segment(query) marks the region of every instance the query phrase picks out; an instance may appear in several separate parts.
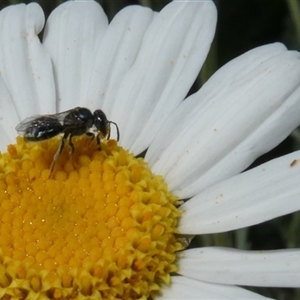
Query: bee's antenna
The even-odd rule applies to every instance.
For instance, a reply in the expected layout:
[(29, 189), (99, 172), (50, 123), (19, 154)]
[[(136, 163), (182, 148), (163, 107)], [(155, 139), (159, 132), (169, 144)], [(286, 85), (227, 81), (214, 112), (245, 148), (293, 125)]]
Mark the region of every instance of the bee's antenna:
[(112, 121), (107, 121), (110, 123), (114, 124), (116, 128), (117, 132), (117, 141), (119, 141), (120, 135), (119, 131), (119, 127), (118, 127), (117, 123), (116, 123)]

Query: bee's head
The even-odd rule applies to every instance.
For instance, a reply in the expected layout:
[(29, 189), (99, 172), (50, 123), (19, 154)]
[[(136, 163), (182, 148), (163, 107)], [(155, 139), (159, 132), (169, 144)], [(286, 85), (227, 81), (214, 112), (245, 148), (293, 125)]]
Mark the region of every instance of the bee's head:
[(94, 125), (98, 131), (99, 131), (102, 138), (103, 138), (107, 137), (109, 140), (110, 136), (110, 125), (111, 123), (115, 125), (117, 130), (117, 139), (119, 142), (119, 129), (116, 123), (108, 120), (105, 114), (102, 110), (99, 109), (94, 111)]

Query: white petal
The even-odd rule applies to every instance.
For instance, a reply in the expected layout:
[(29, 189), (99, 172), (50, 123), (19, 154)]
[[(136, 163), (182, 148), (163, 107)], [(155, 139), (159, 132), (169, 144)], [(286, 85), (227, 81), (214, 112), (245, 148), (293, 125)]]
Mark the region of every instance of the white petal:
[(212, 1), (183, 1), (177, 2), (175, 1), (166, 6), (155, 18), (146, 33), (135, 63), (120, 85), (111, 118), (118, 123), (121, 133), (121, 144), (137, 154), (145, 149), (160, 129), (161, 125), (166, 117), (183, 100), (197, 75), (207, 54), (215, 30), (216, 16), (216, 10)]
[(254, 49), (232, 61), (219, 70), (202, 88), (199, 92), (185, 100), (166, 122), (149, 149), (146, 158), (150, 163), (154, 172), (165, 176), (171, 190), (176, 194), (183, 198), (191, 197), (210, 185), (240, 172), (250, 165), (255, 159), (280, 143), (300, 123), (300, 56), (298, 52), (287, 51), (282, 44), (274, 44)]
[[(19, 120), (42, 111), (48, 112), (53, 108), (55, 96), (55, 91), (54, 82), (50, 57), (46, 52), (37, 35), (39, 34), (43, 27), (44, 23), (44, 15), (40, 6), (36, 3), (32, 3), (27, 6), (23, 4), (10, 6), (2, 10), (0, 14), (0, 45), (0, 72), (6, 86), (18, 110)], [(9, 115), (5, 117), (9, 118)]]
[(16, 135), (15, 126), (19, 123), (19, 119), (15, 105), (11, 98), (10, 94), (7, 89), (4, 82), (0, 76), (0, 113), (1, 111), (0, 118), (0, 137), (1, 135), (0, 144), (0, 151), (5, 151), (8, 144), (14, 142), (14, 136)]
[(241, 250), (217, 247), (206, 247), (204, 248), (192, 249), (184, 251), (179, 254), (179, 273), (187, 277), (208, 282), (237, 285), (276, 287), (300, 287), (300, 249), (290, 249), (271, 251), (245, 251)]
[(94, 1), (68, 1), (61, 5), (52, 12), (46, 24), (44, 36), (44, 43), (52, 58), (57, 89), (57, 110), (61, 111), (72, 108), (84, 102), (86, 97), (92, 70), (97, 54), (96, 50), (100, 43), (108, 23), (107, 18), (99, 4)]
[(173, 300), (178, 299), (186, 300), (191, 299), (205, 300), (212, 299), (220, 300), (231, 299), (241, 300), (252, 299), (270, 299), (254, 293), (245, 289), (239, 287), (228, 285), (213, 284), (181, 276), (172, 276), (171, 286), (164, 286), (162, 290), (162, 296), (156, 296), (154, 300), (160, 299), (162, 300), (169, 299)]
[[(153, 18), (153, 11), (149, 9), (138, 6), (128, 6), (120, 11), (114, 18), (108, 27), (102, 40), (96, 55), (90, 79), (88, 93), (86, 98), (81, 100), (85, 101), (81, 106), (86, 106), (94, 110), (100, 108), (106, 113), (109, 119), (111, 119), (111, 111), (116, 99), (116, 94), (126, 74), (133, 64), (135, 60), (141, 44), (144, 34)], [(118, 102), (115, 107), (118, 109)], [(122, 118), (127, 118), (125, 114)]]
[(181, 233), (192, 234), (212, 233), (228, 231), (261, 223), (268, 220), (300, 210), (300, 186), (299, 182), (300, 174), (300, 151), (298, 151), (271, 161), (231, 178), (221, 182), (207, 189), (198, 195), (186, 202), (181, 208), (184, 212), (179, 229)]

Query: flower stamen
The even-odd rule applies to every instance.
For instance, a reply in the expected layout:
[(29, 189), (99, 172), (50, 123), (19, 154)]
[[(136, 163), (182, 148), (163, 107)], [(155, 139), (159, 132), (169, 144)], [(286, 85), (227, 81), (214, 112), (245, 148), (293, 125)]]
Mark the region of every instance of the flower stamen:
[(176, 252), (182, 249), (182, 245), (175, 236), (177, 223), (180, 213), (175, 205), (176, 197), (169, 192), (161, 177), (152, 174), (145, 161), (124, 150), (113, 140), (103, 141), (99, 152), (96, 143), (90, 143), (88, 136), (75, 139), (74, 167), (67, 148), (58, 158), (51, 179), (49, 169), (53, 155), (56, 151), (60, 139), (56, 138), (36, 143), (27, 143), (19, 136), (16, 145), (9, 145), (7, 153), (0, 154), (0, 230), (1, 234), (0, 247), (0, 287), (0, 297), (9, 296), (30, 298), (42, 295), (51, 299), (80, 298), (95, 296), (105, 299), (146, 299), (158, 290), (161, 282), (169, 283), (171, 273), (176, 271)]

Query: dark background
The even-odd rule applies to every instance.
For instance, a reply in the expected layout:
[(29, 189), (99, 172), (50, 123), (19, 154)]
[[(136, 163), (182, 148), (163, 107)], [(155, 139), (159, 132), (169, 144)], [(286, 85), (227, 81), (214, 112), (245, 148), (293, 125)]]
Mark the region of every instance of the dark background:
[[(209, 56), (203, 70), (191, 89), (191, 93), (199, 89), (212, 73), (225, 63), (248, 50), (258, 46), (279, 41), (285, 44), (289, 49), (300, 50), (300, 0), (215, 0), (218, 11), (218, 22), (216, 36)], [(300, 247), (300, 212), (282, 217), (248, 228), (227, 233), (201, 236), (194, 239), (190, 247), (209, 246), (218, 245), (250, 250), (265, 250)], [(148, 6), (157, 11), (161, 10), (169, 1), (164, 0), (124, 1), (103, 0), (100, 1), (110, 20), (119, 10), (128, 5), (133, 4)], [(298, 128), (286, 140), (273, 150), (256, 161), (253, 166), (293, 151), (300, 149), (300, 132)], [(250, 288), (265, 296), (282, 300), (300, 299), (300, 289), (264, 288)], [(55, 7), (63, 1), (55, 1), (46, 0), (37, 2), (44, 8), (46, 18)], [(0, 9), (8, 5), (19, 3), (19, 1), (10, 1), (0, 0)], [(28, 3), (32, 1), (24, 1)]]

